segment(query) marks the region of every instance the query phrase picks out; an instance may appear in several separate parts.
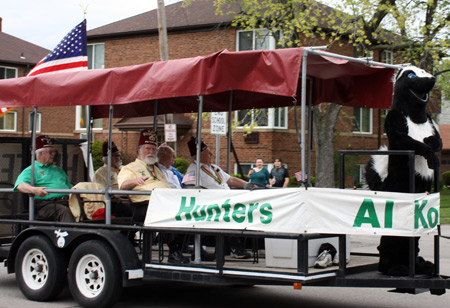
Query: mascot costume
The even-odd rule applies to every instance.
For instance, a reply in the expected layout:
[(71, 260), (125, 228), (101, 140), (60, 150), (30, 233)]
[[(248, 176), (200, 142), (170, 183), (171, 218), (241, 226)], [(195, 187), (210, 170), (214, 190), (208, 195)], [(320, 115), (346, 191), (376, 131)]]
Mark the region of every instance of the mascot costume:
[[(416, 67), (409, 66), (401, 69), (397, 74), (395, 82), (393, 104), (385, 120), (385, 131), (388, 137), (389, 150), (415, 150), (415, 182), (414, 193), (421, 193), (430, 191), (434, 172), (439, 166), (439, 160), (437, 153), (443, 148), (437, 125), (426, 112), (426, 107), (429, 97), (429, 93), (435, 85), (435, 77)], [(409, 174), (408, 159), (403, 156), (396, 156), (374, 155), (367, 165), (365, 175), (368, 186), (372, 190), (399, 192), (409, 192)], [(378, 247), (380, 258), (378, 268), (380, 272), (393, 276), (403, 276), (409, 274), (409, 238), (405, 237), (383, 236)], [(415, 242), (416, 264), (416, 274), (432, 275), (434, 271), (434, 265), (418, 256), (419, 249), (418, 244), (419, 238), (417, 237)]]

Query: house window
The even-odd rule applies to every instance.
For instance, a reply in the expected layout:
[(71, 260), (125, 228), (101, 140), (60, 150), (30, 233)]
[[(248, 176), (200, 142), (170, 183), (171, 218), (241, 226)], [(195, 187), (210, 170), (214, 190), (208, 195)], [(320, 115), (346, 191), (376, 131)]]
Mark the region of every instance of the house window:
[(88, 65), (88, 69), (103, 69), (104, 67), (104, 61), (105, 47), (103, 43), (99, 43), (101, 44), (89, 44), (87, 47)]
[(372, 133), (372, 109), (370, 108), (359, 108), (355, 107), (354, 110), (354, 132), (359, 133)]
[[(258, 127), (275, 128), (282, 128), (287, 129), (287, 110), (286, 106), (281, 108), (276, 108), (252, 110), (241, 110), (236, 112), (236, 116), (238, 121), (238, 128), (247, 125), (257, 124)], [(267, 29), (257, 29), (253, 30), (243, 30), (237, 31), (237, 51), (256, 50), (272, 50), (277, 48), (276, 42), (280, 39), (280, 31), (271, 32)]]
[[(87, 44), (88, 69), (104, 69), (105, 51), (105, 47), (104, 43), (100, 43), (96, 44)], [(85, 130), (87, 127), (87, 106), (76, 106), (76, 130)], [(103, 119), (95, 119), (92, 128), (98, 130), (103, 128)]]
[(17, 77), (17, 70), (16, 68), (6, 67), (0, 67), (0, 79), (4, 79), (15, 78)]
[[(76, 106), (76, 130), (84, 130), (86, 129), (88, 124), (87, 119), (87, 107), (89, 106)], [(103, 123), (102, 119), (94, 119), (92, 128), (95, 130), (99, 130), (103, 129)]]
[(361, 188), (365, 183), (365, 179), (364, 175), (365, 173), (365, 169), (366, 165), (364, 164), (358, 164), (356, 167), (355, 173), (353, 177), (353, 181), (352, 186), (354, 186), (358, 188)]
[(278, 31), (272, 33), (266, 29), (258, 29), (254, 30), (241, 30), (237, 32), (237, 51), (256, 50), (272, 50), (277, 48), (276, 42), (279, 40), (280, 32)]
[(240, 127), (248, 126), (256, 124), (256, 128), (260, 127), (267, 128), (278, 128), (287, 129), (287, 107), (281, 107), (279, 108), (266, 108), (246, 110), (242, 110), (236, 111), (237, 122), (237, 126)]
[(384, 50), (382, 56), (382, 62), (386, 63), (387, 64), (393, 64), (394, 56), (393, 52), (388, 50)]
[[(37, 113), (37, 115), (36, 120), (37, 118), (36, 125), (36, 132), (39, 133), (41, 132), (41, 113)], [(33, 119), (33, 112), (30, 112), (29, 115), (29, 120), (28, 124), (29, 130), (27, 131), (32, 132), (32, 127), (33, 127), (32, 123)]]
[(17, 112), (15, 111), (10, 111), (1, 117), (0, 118), (0, 131), (4, 131), (4, 132), (8, 131), (15, 132), (17, 128)]

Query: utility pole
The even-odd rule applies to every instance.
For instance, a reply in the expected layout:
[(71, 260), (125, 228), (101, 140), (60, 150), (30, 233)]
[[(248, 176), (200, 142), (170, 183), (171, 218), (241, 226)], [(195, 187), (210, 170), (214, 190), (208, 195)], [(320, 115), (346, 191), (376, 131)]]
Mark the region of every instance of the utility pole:
[[(165, 61), (169, 59), (168, 45), (167, 28), (166, 20), (165, 7), (164, 0), (158, 0), (158, 9), (157, 13), (158, 19), (159, 44), (160, 52), (160, 60)], [(164, 123), (168, 124), (173, 124), (173, 114), (166, 114)], [(157, 121), (157, 117), (158, 116), (154, 115), (154, 121)]]
[(159, 39), (160, 55), (160, 59), (161, 61), (165, 61), (169, 59), (168, 50), (167, 28), (166, 22), (166, 18), (164, 0), (158, 0), (158, 23)]

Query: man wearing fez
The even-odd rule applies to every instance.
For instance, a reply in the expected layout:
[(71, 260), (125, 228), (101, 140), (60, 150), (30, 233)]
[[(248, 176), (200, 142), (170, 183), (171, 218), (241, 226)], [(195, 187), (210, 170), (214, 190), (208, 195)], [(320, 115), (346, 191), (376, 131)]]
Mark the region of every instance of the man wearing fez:
[[(118, 181), (118, 176), (120, 169), (122, 165), (122, 156), (118, 148), (114, 142), (112, 142), (111, 147), (111, 165), (110, 182), (110, 186), (112, 190), (119, 190)], [(100, 184), (104, 187), (108, 186), (107, 185), (108, 173), (108, 141), (105, 141), (102, 146), (102, 157), (104, 165), (97, 170), (94, 175), (93, 182)], [(132, 217), (132, 211), (130, 207), (128, 199), (124, 199), (119, 196), (113, 196), (111, 202), (112, 207), (111, 211), (112, 215), (119, 217)]]
[[(113, 190), (117, 190), (119, 189), (117, 180), (118, 174), (122, 165), (122, 158), (121, 154), (119, 150), (114, 142), (112, 142), (111, 153), (111, 166), (110, 185)], [(102, 157), (104, 164), (102, 167), (98, 168), (94, 175), (93, 181), (102, 185), (106, 188), (108, 178), (107, 177), (108, 167), (107, 162), (108, 164), (108, 141), (105, 141), (102, 146)]]
[(31, 185), (31, 173), (32, 167), (31, 165), (22, 171), (18, 177), (13, 190), (18, 190), (24, 193), (35, 195), (34, 199), (35, 201), (36, 217), (40, 219), (52, 220), (54, 219), (61, 222), (75, 222), (74, 218), (68, 206), (68, 198), (69, 194), (65, 193), (48, 193), (44, 189), (71, 189), (73, 185), (70, 182), (64, 170), (54, 164), (55, 150), (53, 146), (52, 141), (48, 136), (40, 136), (36, 138), (36, 152), (35, 150), (36, 160), (34, 163), (34, 186)]
[[(239, 188), (243, 189), (247, 182), (236, 177), (231, 176), (222, 170), (219, 166), (212, 164), (212, 153), (209, 148), (205, 143), (201, 142), (199, 185), (202, 187), (209, 189), (230, 189), (230, 187)], [(195, 185), (196, 181), (196, 155), (197, 147), (195, 138), (193, 136), (188, 142), (188, 147), (194, 162), (190, 164), (183, 179), (182, 183), (186, 185)], [(245, 251), (244, 246), (238, 237), (231, 237), (229, 243), (230, 243), (231, 255), (233, 258), (246, 259), (250, 257), (249, 253)]]
[[(121, 168), (118, 177), (118, 185), (121, 190), (151, 191), (155, 188), (170, 188), (169, 184), (165, 176), (160, 169), (156, 166), (157, 156), (157, 134), (152, 130), (145, 130), (141, 132), (137, 152), (137, 156), (136, 160)], [(144, 222), (150, 197), (150, 195), (130, 195), (130, 199), (135, 207), (134, 219), (139, 222)], [(169, 242), (169, 263), (182, 264), (189, 263), (189, 258), (183, 256), (178, 245), (172, 246)]]

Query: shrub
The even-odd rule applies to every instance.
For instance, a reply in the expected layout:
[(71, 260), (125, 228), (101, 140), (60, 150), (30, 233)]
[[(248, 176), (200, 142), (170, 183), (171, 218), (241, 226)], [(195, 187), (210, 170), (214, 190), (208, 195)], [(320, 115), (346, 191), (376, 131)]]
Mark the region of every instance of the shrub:
[(91, 146), (92, 148), (92, 155), (93, 165), (94, 171), (95, 171), (102, 166), (103, 166), (103, 152), (102, 148), (104, 141), (99, 141), (94, 141)]
[[(300, 182), (298, 182), (296, 176), (291, 176), (288, 184), (288, 187), (298, 187), (300, 186)], [(315, 177), (311, 177), (311, 185), (314, 186), (315, 186)]]
[(180, 173), (185, 174), (190, 164), (187, 159), (181, 158), (176, 158), (175, 161), (175, 166)]
[(239, 178), (244, 180), (245, 181), (249, 181), (248, 176), (246, 175), (244, 175), (243, 179), (240, 174), (231, 174), (231, 176)]
[(446, 171), (448, 172), (444, 172), (441, 177), (441, 181), (442, 185), (446, 186), (450, 186), (450, 171)]

